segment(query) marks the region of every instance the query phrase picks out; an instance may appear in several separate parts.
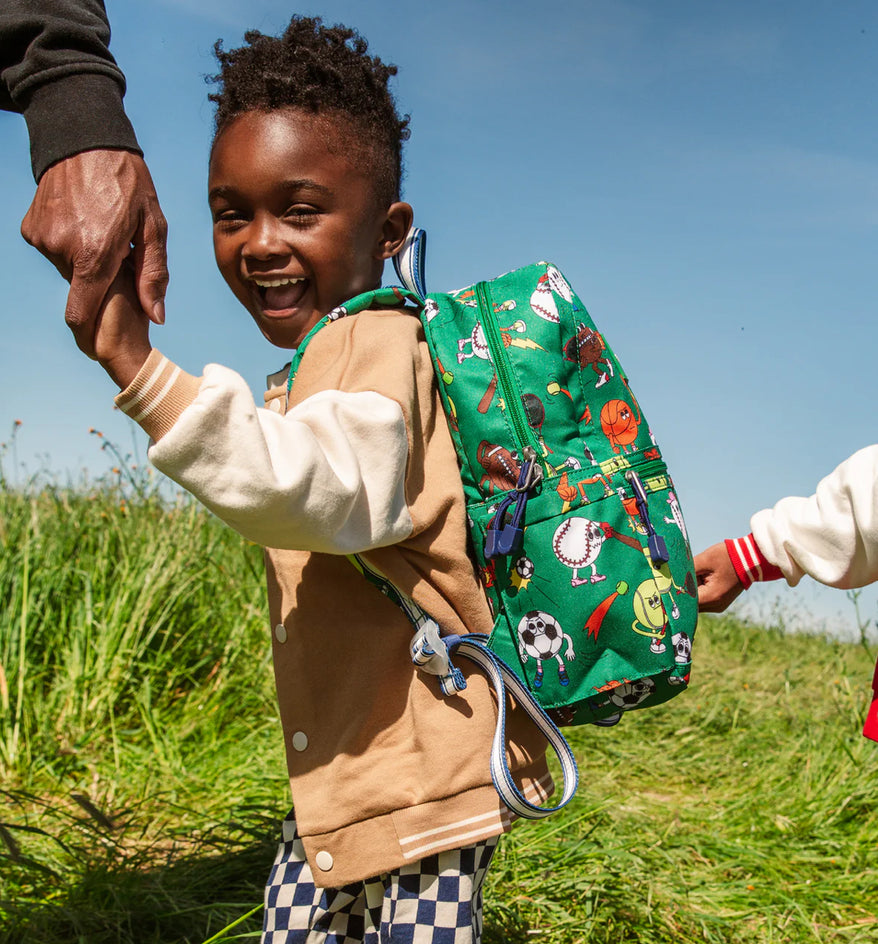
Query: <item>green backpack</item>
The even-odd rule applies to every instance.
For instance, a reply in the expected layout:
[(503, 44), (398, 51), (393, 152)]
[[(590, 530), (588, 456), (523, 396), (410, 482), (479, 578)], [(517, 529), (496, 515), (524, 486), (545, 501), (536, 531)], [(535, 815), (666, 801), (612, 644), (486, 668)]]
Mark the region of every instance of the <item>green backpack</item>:
[[(413, 660), (437, 676), (447, 695), (466, 684), (449, 659), (452, 652), (476, 660), (497, 685), (501, 709), (492, 762), (495, 783), (512, 811), (528, 817), (543, 816), (565, 804), (577, 787), (575, 762), (555, 724), (615, 724), (626, 710), (657, 705), (682, 691), (688, 683), (697, 613), (697, 594), (685, 524), (667, 468), (622, 368), (570, 286), (555, 266), (542, 262), (452, 293), (424, 293), (422, 276), (423, 237), (414, 232), (396, 268), (409, 290), (383, 289), (355, 297), (316, 326), (375, 305), (399, 304), (403, 297), (418, 304), (444, 409), (459, 461), (470, 526), (471, 552), (496, 623), (490, 636), (444, 637), (429, 616), (355, 557), (355, 566), (405, 610), (415, 628)], [(531, 713), (561, 758), (566, 784), (561, 803), (551, 808), (532, 806), (516, 788), (506, 766), (503, 733), (504, 680), (517, 702), (536, 701)], [(291, 382), (311, 334), (298, 349), (290, 372)]]

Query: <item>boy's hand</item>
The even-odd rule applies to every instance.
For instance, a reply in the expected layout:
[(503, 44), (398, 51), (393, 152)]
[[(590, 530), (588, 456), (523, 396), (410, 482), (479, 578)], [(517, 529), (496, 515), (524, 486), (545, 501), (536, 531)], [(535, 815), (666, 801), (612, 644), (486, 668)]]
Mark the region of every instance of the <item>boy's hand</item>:
[(722, 612), (734, 601), (744, 588), (737, 575), (724, 542), (719, 542), (695, 556), (694, 562), (698, 588), (699, 612)]
[(152, 350), (149, 339), (149, 320), (141, 308), (135, 287), (133, 266), (126, 260), (109, 289), (98, 314), (94, 339), (95, 357), (121, 389), (126, 388), (135, 377)]

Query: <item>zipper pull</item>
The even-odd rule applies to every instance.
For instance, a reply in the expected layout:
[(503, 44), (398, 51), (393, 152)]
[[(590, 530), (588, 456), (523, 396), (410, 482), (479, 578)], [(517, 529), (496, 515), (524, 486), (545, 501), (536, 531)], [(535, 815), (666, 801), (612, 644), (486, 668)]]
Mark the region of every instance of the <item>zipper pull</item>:
[(635, 494), (635, 501), (640, 519), (643, 524), (648, 536), (648, 550), (650, 558), (656, 567), (669, 562), (669, 556), (665, 541), (654, 529), (649, 516), (646, 491), (639, 477), (632, 469), (625, 473), (625, 477)]
[[(523, 536), (523, 519), (527, 501), (531, 491), (537, 487), (542, 479), (542, 468), (537, 464), (535, 451), (530, 447), (524, 447), (524, 456), (515, 490), (501, 501), (486, 530), (485, 543), (485, 557), (489, 560), (514, 553), (520, 548)], [(507, 523), (506, 519), (508, 508), (515, 502), (515, 506)]]

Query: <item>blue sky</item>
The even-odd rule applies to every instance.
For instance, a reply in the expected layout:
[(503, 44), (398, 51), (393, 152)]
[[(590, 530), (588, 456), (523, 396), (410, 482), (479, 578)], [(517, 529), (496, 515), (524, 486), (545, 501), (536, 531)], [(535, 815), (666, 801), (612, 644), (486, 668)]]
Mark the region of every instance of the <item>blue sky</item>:
[[(397, 98), (412, 120), (405, 194), (429, 235), (428, 286), (448, 290), (545, 257), (562, 267), (619, 356), (670, 464), (695, 548), (748, 530), (749, 514), (787, 494), (809, 494), (820, 477), (854, 450), (874, 441), (878, 203), (878, 6), (868, 0), (722, 3), (701, 1), (447, 2), (430, 4), (346, 0), (299, 8), (361, 29), (375, 53), (398, 65)], [(259, 395), (266, 375), (285, 360), (263, 340), (220, 279), (213, 263), (205, 184), (212, 117), (203, 76), (213, 71), (212, 41), (237, 45), (247, 27), (276, 33), (288, 20), (288, 2), (217, 0), (108, 0), (113, 50), (130, 83), (126, 101), (171, 227), (168, 322), (152, 336), (157, 347), (195, 374), (210, 360), (237, 368)], [(18, 116), (0, 114), (3, 211), (0, 220), (0, 273), (6, 335), (0, 354), (0, 441), (18, 418), (17, 458), (29, 473), (44, 468), (75, 479), (83, 468), (100, 473), (108, 463), (87, 430), (99, 426), (127, 448), (132, 439), (126, 420), (112, 410), (113, 385), (74, 348), (63, 322), (65, 287), (50, 265), (21, 240), (17, 229), (33, 193), (24, 123)], [(776, 597), (805, 616), (854, 618), (844, 594), (773, 586), (749, 594), (750, 608), (770, 610)], [(865, 611), (873, 617), (878, 596), (872, 590)]]

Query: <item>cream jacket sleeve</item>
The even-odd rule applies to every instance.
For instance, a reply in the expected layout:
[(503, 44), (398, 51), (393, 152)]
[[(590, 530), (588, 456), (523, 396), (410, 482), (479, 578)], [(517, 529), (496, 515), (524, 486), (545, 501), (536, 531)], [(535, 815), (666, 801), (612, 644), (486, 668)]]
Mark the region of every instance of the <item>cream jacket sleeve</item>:
[(796, 585), (805, 574), (825, 584), (843, 589), (860, 587), (878, 580), (878, 444), (860, 450), (842, 463), (818, 484), (815, 494), (809, 497), (786, 497), (772, 508), (758, 512), (751, 520), (751, 529), (759, 548), (767, 560), (779, 568), (790, 585)]
[(133, 383), (116, 398), (118, 406), (145, 429), (152, 439), (148, 452), (150, 461), (243, 536), (264, 546), (345, 554), (393, 544), (409, 536), (413, 527), (403, 491), (409, 444), (403, 414), (397, 402), (377, 392), (328, 390), (315, 393), (283, 415), (256, 406), (246, 382), (233, 370), (208, 364), (201, 378), (192, 377), (154, 350)]

